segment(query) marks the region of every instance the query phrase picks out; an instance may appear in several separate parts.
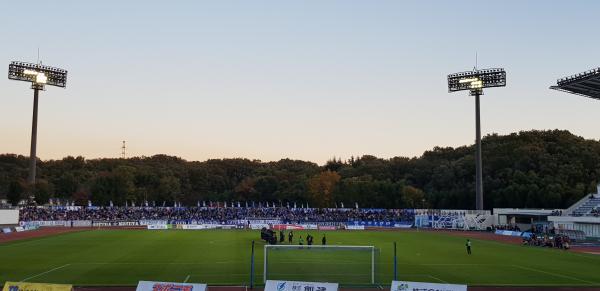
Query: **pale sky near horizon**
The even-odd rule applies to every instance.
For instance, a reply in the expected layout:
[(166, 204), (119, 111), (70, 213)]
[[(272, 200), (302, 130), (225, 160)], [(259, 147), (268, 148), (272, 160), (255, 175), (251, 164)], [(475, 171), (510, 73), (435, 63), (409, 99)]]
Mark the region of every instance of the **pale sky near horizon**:
[[(505, 67), (508, 77), (508, 87), (489, 89), (482, 98), (482, 134), (505, 133), (534, 129), (565, 129), (589, 139), (600, 139), (600, 101), (549, 90), (558, 78), (600, 66), (600, 40), (596, 35), (600, 22), (600, 1), (544, 1), (119, 1), (0, 1), (0, 59), (5, 69), (14, 60), (36, 62), (38, 46), (44, 64), (69, 70), (67, 89), (48, 87), (40, 96), (38, 156), (43, 159), (57, 159), (69, 155), (90, 158), (120, 156), (121, 140), (127, 140), (128, 156), (167, 154), (191, 160), (241, 157), (269, 161), (284, 158), (308, 160), (322, 164), (333, 156), (345, 158), (369, 154), (385, 158), (397, 156), (418, 156), (435, 146), (458, 146), (474, 143), (474, 102), (467, 92), (447, 93), (446, 74), (472, 69), (477, 51), (480, 68)], [(33, 92), (27, 83), (8, 80), (6, 76), (0, 79), (0, 153), (29, 154)]]

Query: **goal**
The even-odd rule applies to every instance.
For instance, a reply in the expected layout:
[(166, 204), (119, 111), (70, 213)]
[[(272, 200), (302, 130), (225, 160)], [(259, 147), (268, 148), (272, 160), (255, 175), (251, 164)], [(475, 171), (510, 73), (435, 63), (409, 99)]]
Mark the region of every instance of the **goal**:
[(373, 246), (316, 245), (264, 245), (263, 280), (283, 280), (329, 282), (335, 282), (345, 285), (369, 285), (377, 283), (377, 263), (379, 255), (378, 249)]

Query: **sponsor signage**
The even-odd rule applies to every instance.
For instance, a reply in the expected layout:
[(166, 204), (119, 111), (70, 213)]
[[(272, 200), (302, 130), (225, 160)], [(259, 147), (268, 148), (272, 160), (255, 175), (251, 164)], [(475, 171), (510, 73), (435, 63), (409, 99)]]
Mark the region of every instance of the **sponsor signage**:
[(522, 234), (522, 232), (518, 231), (500, 230), (497, 230), (496, 229), (495, 234), (499, 235), (510, 236), (521, 236)]
[(371, 227), (390, 228), (407, 228), (412, 226), (412, 222), (387, 221), (352, 221), (347, 224), (350, 225), (361, 225), (367, 227)]
[(137, 286), (136, 291), (206, 291), (207, 284), (186, 283), (164, 282), (143, 281), (139, 281)]
[(3, 233), (10, 233), (13, 231), (9, 228), (4, 228), (2, 229)]
[(336, 227), (334, 226), (319, 226), (318, 229), (321, 230), (336, 230)]
[(168, 229), (168, 225), (166, 224), (158, 225), (158, 224), (156, 225), (147, 225), (147, 229), (150, 230), (164, 230)]
[(15, 227), (15, 231), (18, 232), (22, 232), (26, 230), (22, 227), (18, 226), (19, 227)]
[(338, 291), (338, 283), (327, 283), (313, 282), (291, 281), (267, 280), (265, 286), (264, 291)]
[(318, 225), (316, 224), (304, 224), (300, 225), (303, 229), (310, 230), (316, 230), (318, 229)]
[(257, 223), (251, 223), (250, 225), (250, 229), (256, 230), (264, 228), (269, 228), (269, 224)]
[(76, 220), (72, 221), (72, 226), (75, 227), (90, 227), (92, 225), (92, 221), (88, 220)]
[(399, 281), (392, 281), (391, 287), (390, 291), (467, 291), (467, 285), (449, 284), (427, 283), (421, 282)]
[(365, 226), (363, 225), (347, 225), (346, 228), (348, 230), (364, 230), (365, 228)]
[(72, 291), (72, 285), (60, 284), (50, 284), (38, 283), (16, 282), (6, 282), (2, 290), (3, 291)]

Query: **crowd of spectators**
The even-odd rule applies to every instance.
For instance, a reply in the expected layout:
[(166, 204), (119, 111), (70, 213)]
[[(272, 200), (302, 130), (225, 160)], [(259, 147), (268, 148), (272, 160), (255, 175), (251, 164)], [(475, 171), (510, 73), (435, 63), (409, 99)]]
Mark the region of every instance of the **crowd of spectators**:
[(285, 223), (324, 222), (371, 221), (389, 221), (394, 222), (414, 220), (414, 211), (402, 209), (384, 209), (298, 208), (276, 207), (230, 207), (226, 208), (222, 207), (75, 207), (25, 207), (20, 210), (20, 221), (92, 220), (97, 221), (163, 220), (176, 221), (221, 221), (262, 219), (266, 220), (275, 219), (280, 220)]
[(592, 209), (590, 213), (591, 215), (595, 217), (599, 217), (600, 215), (600, 209), (597, 207), (596, 207)]
[(546, 234), (537, 234), (533, 233), (529, 238), (523, 238), (523, 243), (524, 245), (545, 247), (565, 249), (569, 249), (571, 244), (571, 240), (568, 236), (559, 234), (554, 235)]

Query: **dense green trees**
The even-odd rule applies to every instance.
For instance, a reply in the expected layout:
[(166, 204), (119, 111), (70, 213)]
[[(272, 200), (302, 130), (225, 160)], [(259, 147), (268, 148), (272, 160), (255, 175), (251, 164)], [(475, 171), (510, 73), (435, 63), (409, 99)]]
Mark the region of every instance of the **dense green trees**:
[[(37, 202), (44, 202), (53, 197), (85, 204), (90, 200), (97, 205), (108, 205), (111, 200), (116, 205), (134, 202), (138, 205), (146, 201), (169, 205), (179, 202), (185, 205), (194, 205), (199, 201), (265, 201), (281, 203), (294, 202), (326, 207), (343, 204), (352, 208), (356, 202), (362, 207), (425, 207), (470, 209), (474, 207), (474, 150), (473, 145), (455, 148), (437, 147), (417, 158), (397, 157), (385, 160), (370, 155), (344, 160), (334, 158), (322, 166), (309, 162), (285, 159), (275, 162), (263, 162), (245, 159), (208, 160), (204, 162), (189, 162), (176, 157), (161, 155), (123, 159), (106, 159), (86, 160), (81, 157), (67, 157), (61, 160), (42, 161), (38, 163), (38, 181), (35, 194)], [(532, 207), (561, 208), (566, 207), (595, 189), (596, 182), (600, 181), (600, 142), (575, 136), (567, 131), (527, 131), (504, 136), (490, 135), (483, 139), (483, 159), (485, 207)], [(6, 154), (0, 156), (0, 196), (15, 202), (26, 194), (27, 157)]]

